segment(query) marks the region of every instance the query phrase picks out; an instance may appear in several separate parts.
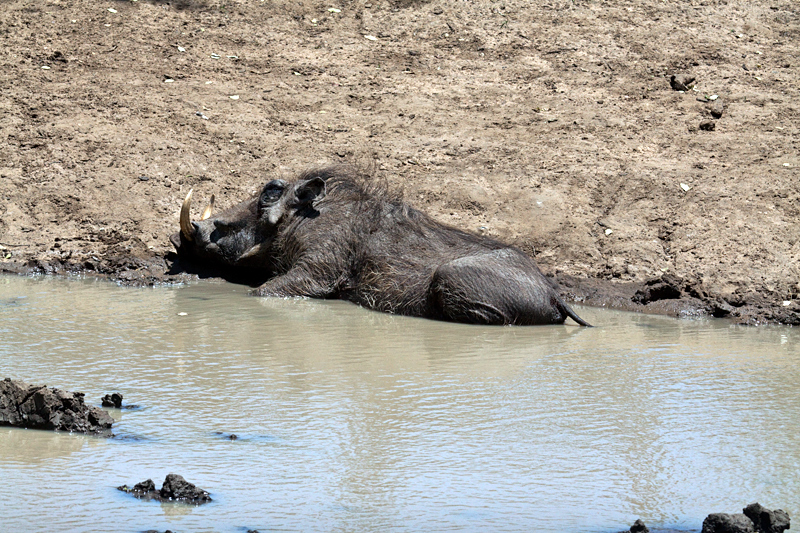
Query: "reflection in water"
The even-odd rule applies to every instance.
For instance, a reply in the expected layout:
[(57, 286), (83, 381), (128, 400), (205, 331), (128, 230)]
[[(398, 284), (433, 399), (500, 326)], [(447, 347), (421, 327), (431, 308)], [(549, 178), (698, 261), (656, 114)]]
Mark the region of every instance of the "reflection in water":
[(47, 438), (42, 438), (42, 431), (3, 427), (0, 430), (0, 457), (3, 465), (12, 464), (22, 465), (41, 464), (52, 458), (68, 456), (88, 445), (88, 439), (66, 433), (58, 433), (48, 434)]
[[(787, 327), (745, 328), (714, 320), (685, 321), (588, 309), (579, 312), (598, 327), (479, 327), (389, 316), (337, 301), (260, 299), (246, 296), (246, 288), (215, 282), (159, 289), (126, 289), (105, 283), (0, 276), (0, 375), (87, 393), (87, 402), (98, 404), (104, 393), (119, 391), (142, 410), (116, 411), (115, 432), (137, 438), (105, 439), (6, 429), (0, 431), (0, 522), (13, 530), (103, 530), (102, 516), (111, 516), (128, 531), (151, 529), (236, 531), (243, 524), (256, 529), (372, 531), (376, 530), (619, 531), (641, 516), (647, 524), (696, 529), (709, 512), (735, 512), (754, 501), (798, 515), (800, 430), (800, 333)], [(151, 478), (159, 484), (168, 473), (177, 473), (213, 494), (214, 502), (200, 507), (178, 507), (137, 501), (113, 488)]]

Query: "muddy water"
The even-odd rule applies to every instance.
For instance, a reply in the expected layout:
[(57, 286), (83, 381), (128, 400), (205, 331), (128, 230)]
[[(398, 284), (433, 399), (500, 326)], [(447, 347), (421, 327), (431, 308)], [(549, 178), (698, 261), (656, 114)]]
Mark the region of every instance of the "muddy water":
[[(650, 526), (698, 529), (708, 512), (737, 512), (753, 500), (800, 518), (800, 331), (784, 327), (748, 328), (713, 320), (685, 321), (584, 308), (580, 314), (600, 327), (586, 330), (571, 326), (515, 328), (474, 327), (381, 315), (341, 302), (249, 298), (244, 288), (218, 282), (154, 289), (125, 289), (109, 283), (0, 276), (0, 375), (87, 393), (87, 400), (98, 405), (103, 394), (118, 390), (139, 409), (114, 410), (116, 439), (0, 428), (0, 523), (5, 531), (244, 531), (248, 529), (307, 531), (620, 531), (640, 516)], [(114, 489), (152, 477), (158, 486), (173, 471), (211, 492), (214, 502), (200, 507), (141, 502)]]

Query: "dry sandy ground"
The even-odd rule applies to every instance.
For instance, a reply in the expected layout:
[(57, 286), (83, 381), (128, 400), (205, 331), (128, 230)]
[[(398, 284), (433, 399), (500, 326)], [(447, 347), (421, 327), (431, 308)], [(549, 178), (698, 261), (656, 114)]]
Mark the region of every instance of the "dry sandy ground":
[[(506, 240), (533, 254), (544, 271), (559, 280), (567, 297), (587, 303), (682, 315), (713, 314), (751, 323), (800, 323), (800, 5), (790, 0), (573, 1), (471, 0), (124, 0), (4, 0), (0, 12), (0, 196), (0, 268), (8, 271), (93, 272), (140, 284), (171, 279), (168, 235), (176, 231), (179, 204), (190, 187), (198, 204), (214, 193), (221, 208), (245, 198), (270, 178), (289, 176), (309, 166), (351, 158), (373, 160), (378, 174), (405, 191), (407, 201), (446, 223)], [(672, 74), (697, 78), (683, 93), (670, 87)], [(714, 130), (699, 129), (700, 122), (711, 119)]]

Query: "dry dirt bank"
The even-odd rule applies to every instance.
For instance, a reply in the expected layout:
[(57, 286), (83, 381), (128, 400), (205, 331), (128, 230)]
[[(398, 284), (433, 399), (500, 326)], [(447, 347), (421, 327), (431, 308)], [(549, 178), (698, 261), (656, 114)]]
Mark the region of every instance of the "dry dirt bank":
[[(404, 190), (410, 203), (453, 225), (502, 238), (534, 254), (544, 271), (558, 278), (568, 295), (590, 303), (680, 314), (711, 313), (751, 322), (800, 323), (800, 58), (800, 6), (790, 0), (627, 1), (415, 0), (176, 0), (6, 0), (0, 12), (0, 81), (0, 249), (3, 270), (89, 271), (139, 283), (163, 279), (180, 201), (191, 186), (200, 200), (214, 192), (221, 207), (242, 199), (270, 177), (289, 175), (307, 166), (354, 156), (374, 159), (379, 173)], [(669, 86), (673, 73), (695, 76), (697, 89), (679, 92)], [(698, 129), (715, 105), (723, 107), (712, 132)]]

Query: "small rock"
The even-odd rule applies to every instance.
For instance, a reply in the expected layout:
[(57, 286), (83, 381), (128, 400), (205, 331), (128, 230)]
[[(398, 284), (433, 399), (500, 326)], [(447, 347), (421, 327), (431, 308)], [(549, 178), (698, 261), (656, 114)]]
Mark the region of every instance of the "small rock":
[(432, 12), (436, 15), (439, 15), (443, 13), (443, 9), (440, 7), (435, 7)]
[(715, 126), (716, 124), (714, 120), (703, 120), (699, 125), (700, 130), (707, 131), (713, 131), (715, 130)]
[(100, 404), (104, 407), (113, 407), (118, 409), (121, 408), (123, 396), (121, 393), (112, 393), (110, 394), (106, 394), (102, 399)]
[(743, 509), (743, 514), (712, 513), (703, 521), (702, 533), (781, 533), (790, 528), (790, 522), (788, 514), (781, 510), (769, 510), (757, 503), (753, 503)]
[(151, 478), (145, 481), (138, 483), (134, 486), (132, 490), (136, 492), (144, 494), (156, 491), (155, 485)]
[(201, 503), (211, 501), (209, 493), (186, 481), (182, 476), (174, 474), (168, 474), (160, 491), (161, 499), (185, 501), (191, 503)]
[(725, 106), (722, 100), (716, 100), (712, 106), (710, 110), (711, 115), (716, 119), (721, 118), (725, 110)]
[(132, 489), (126, 485), (117, 487), (117, 489), (140, 498), (151, 497), (155, 497), (157, 493), (154, 482), (150, 479), (136, 484)]
[(675, 75), (672, 75), (670, 79), (670, 84), (673, 90), (680, 91), (689, 91), (694, 84), (695, 77), (687, 74), (679, 74)]
[(199, 504), (208, 502), (212, 500), (208, 492), (197, 487), (193, 484), (186, 481), (182, 476), (174, 474), (168, 474), (160, 490), (156, 490), (155, 485), (151, 479), (138, 483), (132, 489), (125, 485), (118, 487), (118, 490), (122, 491), (144, 500), (154, 500), (162, 502), (179, 502)]
[(743, 512), (754, 524), (759, 533), (781, 533), (790, 528), (790, 520), (788, 514), (781, 510), (769, 510), (757, 503), (753, 503), (744, 508)]
[(753, 522), (743, 514), (714, 513), (708, 515), (703, 522), (701, 533), (756, 533)]
[(649, 533), (649, 529), (647, 527), (641, 519), (637, 519), (631, 527), (630, 530), (631, 533)]

